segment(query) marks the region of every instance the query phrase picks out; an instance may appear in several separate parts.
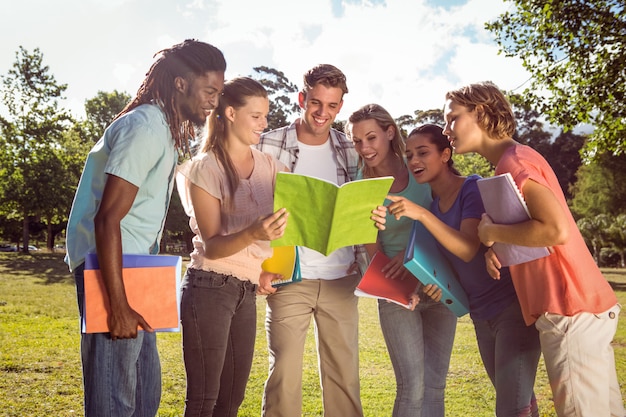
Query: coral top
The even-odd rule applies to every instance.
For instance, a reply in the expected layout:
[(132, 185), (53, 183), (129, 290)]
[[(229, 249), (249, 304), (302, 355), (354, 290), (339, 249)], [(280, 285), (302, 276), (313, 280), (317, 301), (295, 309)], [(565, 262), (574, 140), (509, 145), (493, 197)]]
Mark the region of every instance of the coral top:
[(553, 247), (554, 252), (550, 256), (510, 267), (511, 276), (519, 299), (525, 321), (529, 325), (533, 323), (544, 313), (553, 313), (565, 316), (572, 316), (581, 312), (600, 313), (607, 310), (617, 303), (616, 295), (600, 271), (587, 247), (570, 211), (556, 176), (546, 160), (536, 150), (524, 145), (516, 145), (507, 149), (496, 166), (495, 175), (510, 172), (521, 191), (527, 180), (532, 180), (549, 188), (557, 198), (568, 218), (571, 229), (569, 241), (565, 244)]

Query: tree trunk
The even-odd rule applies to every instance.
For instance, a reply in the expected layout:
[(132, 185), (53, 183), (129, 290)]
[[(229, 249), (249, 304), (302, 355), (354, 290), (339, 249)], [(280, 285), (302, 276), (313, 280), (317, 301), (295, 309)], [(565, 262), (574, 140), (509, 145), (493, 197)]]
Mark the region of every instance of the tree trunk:
[(54, 247), (54, 244), (55, 236), (52, 229), (51, 219), (49, 217), (46, 219), (47, 223), (47, 241), (46, 245), (48, 249), (48, 250), (53, 251)]
[(23, 244), (22, 251), (24, 253), (29, 253), (28, 247), (29, 245), (29, 220), (26, 211), (24, 211), (23, 218), (24, 218), (23, 223), (23, 227), (22, 246)]
[(594, 248), (594, 252), (593, 256), (596, 262), (597, 266), (600, 266), (600, 252), (601, 248), (599, 246), (595, 245), (592, 247)]

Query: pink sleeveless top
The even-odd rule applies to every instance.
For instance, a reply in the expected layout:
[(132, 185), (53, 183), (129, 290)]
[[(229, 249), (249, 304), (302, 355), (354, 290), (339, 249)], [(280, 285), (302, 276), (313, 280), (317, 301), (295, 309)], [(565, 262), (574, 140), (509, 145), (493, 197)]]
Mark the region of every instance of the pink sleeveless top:
[[(191, 254), (190, 268), (212, 271), (222, 274), (229, 275), (258, 284), (262, 261), (272, 255), (269, 241), (257, 241), (240, 251), (227, 257), (213, 260), (205, 257), (204, 246), (196, 220), (193, 206), (188, 193), (188, 184), (192, 183), (220, 200), (222, 225), (219, 234), (227, 235), (242, 231), (260, 217), (273, 213), (273, 194), (277, 172), (285, 169), (284, 165), (272, 157), (253, 148), (254, 167), (251, 176), (247, 179), (242, 179), (233, 197), (229, 193), (226, 176), (213, 153), (200, 154), (178, 168), (177, 185), (183, 206), (190, 217), (190, 226), (195, 235), (193, 239), (194, 250)], [(232, 209), (224, 202), (233, 201)]]

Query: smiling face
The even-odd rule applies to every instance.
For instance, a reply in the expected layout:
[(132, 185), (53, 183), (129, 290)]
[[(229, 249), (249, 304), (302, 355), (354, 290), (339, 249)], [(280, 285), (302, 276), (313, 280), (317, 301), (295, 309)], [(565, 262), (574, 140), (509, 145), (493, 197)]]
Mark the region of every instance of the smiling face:
[(219, 97), (223, 89), (224, 83), (224, 73), (219, 71), (209, 71), (203, 75), (193, 77), (189, 79), (178, 77), (174, 80), (177, 93), (176, 98), (179, 113), (184, 120), (188, 120), (196, 126), (204, 126), (207, 118), (211, 111), (216, 108), (219, 102)]
[(444, 117), (446, 122), (443, 133), (448, 137), (451, 144), (454, 148), (456, 153), (461, 154), (471, 152), (477, 152), (481, 143), (483, 132), (477, 122), (476, 110), (471, 111), (466, 107), (459, 104), (451, 100), (447, 100), (444, 109)]
[(417, 182), (421, 184), (430, 182), (436, 179), (445, 170), (449, 170), (448, 165), (448, 161), (450, 158), (450, 149), (447, 148), (442, 151), (438, 149), (437, 145), (433, 142), (430, 134), (417, 133), (409, 136), (406, 141), (406, 157), (409, 168)]
[(374, 168), (385, 162), (388, 157), (392, 157), (393, 153), (391, 149), (391, 142), (394, 136), (394, 130), (391, 125), (385, 130), (382, 129), (375, 119), (366, 119), (352, 124), (350, 127), (351, 131), (350, 135), (354, 143), (357, 152), (367, 166)]
[(343, 92), (341, 88), (337, 87), (327, 87), (322, 84), (317, 84), (305, 93), (299, 92), (299, 104), (302, 110), (301, 121), (299, 135), (299, 140), (301, 134), (308, 136), (320, 143), (324, 143), (328, 137), (332, 123), (333, 123), (343, 104)]
[(261, 135), (268, 125), (267, 118), (269, 110), (269, 100), (265, 97), (252, 96), (247, 98), (244, 106), (236, 109), (230, 106), (225, 109), (225, 114), (229, 122), (229, 133), (244, 144), (249, 146), (258, 144)]

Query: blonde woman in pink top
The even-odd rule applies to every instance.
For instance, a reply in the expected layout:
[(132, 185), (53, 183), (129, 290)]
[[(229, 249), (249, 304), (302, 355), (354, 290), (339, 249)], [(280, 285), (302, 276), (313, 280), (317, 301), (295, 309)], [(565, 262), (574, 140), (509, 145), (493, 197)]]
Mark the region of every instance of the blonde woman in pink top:
[[(457, 153), (478, 152), (496, 167), (496, 175), (510, 172), (527, 203), (532, 220), (513, 225), (495, 225), (485, 213), (479, 225), (479, 236), (483, 244), (490, 247), (495, 241), (526, 246), (544, 246), (552, 248), (548, 257), (509, 267), (526, 323), (534, 323), (540, 334), (540, 340), (557, 414), (561, 417), (623, 417), (625, 413), (615, 368), (614, 355), (611, 343), (616, 331), (620, 308), (615, 294), (595, 263), (577, 227), (555, 175), (548, 163), (538, 152), (513, 140), (515, 121), (510, 104), (502, 92), (490, 81), (465, 86), (447, 93), (444, 111), (446, 125), (444, 131)], [(489, 250), (485, 255), (488, 272), (494, 279), (498, 279), (501, 265), (493, 251)]]
[(200, 153), (180, 168), (177, 176), (179, 192), (195, 236), (193, 240), (194, 248), (182, 286), (181, 317), (183, 336), (183, 350), (187, 381), (185, 416), (214, 416), (235, 417), (243, 400), (252, 362), (256, 332), (256, 293), (267, 293), (271, 281), (278, 278), (275, 274), (261, 273), (261, 262), (272, 254), (269, 242), (283, 235), (286, 225), (287, 214), (283, 208), (273, 213), (273, 192), (277, 172), (287, 168), (274, 158), (251, 147), (259, 142), (260, 135), (266, 129), (269, 104), (266, 90), (254, 79), (242, 77), (225, 83), (219, 106), (211, 113), (208, 132)]

